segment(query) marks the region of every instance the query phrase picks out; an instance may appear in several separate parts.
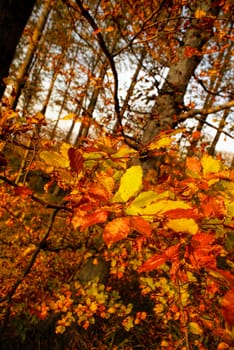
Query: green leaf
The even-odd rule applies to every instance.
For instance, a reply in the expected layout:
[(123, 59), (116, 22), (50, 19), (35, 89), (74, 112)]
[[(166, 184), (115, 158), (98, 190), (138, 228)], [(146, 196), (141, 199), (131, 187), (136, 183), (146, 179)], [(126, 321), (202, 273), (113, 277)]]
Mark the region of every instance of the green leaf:
[(69, 159), (66, 157), (65, 157), (59, 153), (54, 151), (43, 151), (41, 152), (40, 153), (40, 157), (47, 165), (55, 167), (63, 168), (67, 168), (70, 166)]
[(112, 202), (120, 202), (124, 203), (128, 201), (128, 199), (134, 196), (138, 193), (142, 186), (142, 180), (143, 172), (141, 166), (132, 166), (131, 168), (127, 169), (127, 170), (123, 175), (120, 180), (120, 185), (119, 189), (114, 196), (112, 200)]

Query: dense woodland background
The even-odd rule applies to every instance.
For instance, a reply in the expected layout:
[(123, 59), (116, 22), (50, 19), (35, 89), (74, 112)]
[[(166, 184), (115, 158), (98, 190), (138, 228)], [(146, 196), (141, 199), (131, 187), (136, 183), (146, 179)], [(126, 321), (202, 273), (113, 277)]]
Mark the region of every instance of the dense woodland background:
[(0, 194), (1, 198), (0, 219), (0, 278), (1, 326), (0, 345), (2, 349), (195, 349), (228, 349), (233, 347), (234, 310), (233, 243), (234, 216), (233, 151), (234, 142), (233, 57), (232, 1), (195, 0), (191, 1), (120, 0), (75, 1), (46, 0), (30, 1), (8, 0), (0, 2), (0, 98)]

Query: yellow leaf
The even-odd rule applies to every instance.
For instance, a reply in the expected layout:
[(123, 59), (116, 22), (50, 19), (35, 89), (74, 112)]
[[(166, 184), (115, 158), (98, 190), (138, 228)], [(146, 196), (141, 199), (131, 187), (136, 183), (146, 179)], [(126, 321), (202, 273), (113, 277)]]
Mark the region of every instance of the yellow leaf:
[(199, 324), (196, 322), (189, 322), (189, 329), (192, 334), (198, 335), (202, 335), (203, 333), (203, 331)]
[(149, 150), (154, 150), (162, 148), (166, 148), (170, 146), (173, 141), (173, 139), (169, 136), (164, 136), (157, 140), (150, 143), (147, 148)]
[(196, 19), (200, 19), (206, 16), (206, 12), (205, 11), (201, 9), (198, 9), (194, 12), (196, 13), (194, 14)]
[(130, 198), (137, 194), (141, 188), (142, 184), (142, 180), (143, 172), (141, 166), (132, 166), (131, 168), (127, 169), (127, 170), (121, 178), (120, 181), (120, 185), (119, 189), (114, 196), (112, 200), (112, 202), (127, 202), (129, 198)]
[(68, 158), (65, 157), (59, 153), (54, 151), (44, 151), (40, 152), (40, 157), (46, 164), (50, 166), (64, 168), (68, 168), (70, 165)]
[(193, 235), (197, 233), (198, 231), (198, 226), (194, 219), (180, 218), (182, 219), (171, 219), (167, 222), (166, 227), (167, 229), (171, 229), (176, 232), (188, 233)]
[(163, 133), (149, 144), (147, 147), (148, 150), (158, 150), (161, 148), (168, 148), (175, 140), (175, 136), (180, 133), (183, 132), (183, 129), (179, 129), (168, 133)]
[(143, 215), (145, 216), (160, 215), (170, 210), (177, 209), (189, 209), (192, 207), (185, 202), (181, 201), (163, 200), (165, 199), (154, 202), (140, 207), (135, 205), (132, 203), (126, 210), (126, 214), (131, 215)]
[(206, 175), (210, 173), (216, 173), (220, 171), (222, 166), (222, 163), (218, 160), (215, 159), (211, 156), (206, 154), (206, 155), (203, 156), (201, 160), (201, 164), (203, 169), (203, 175)]

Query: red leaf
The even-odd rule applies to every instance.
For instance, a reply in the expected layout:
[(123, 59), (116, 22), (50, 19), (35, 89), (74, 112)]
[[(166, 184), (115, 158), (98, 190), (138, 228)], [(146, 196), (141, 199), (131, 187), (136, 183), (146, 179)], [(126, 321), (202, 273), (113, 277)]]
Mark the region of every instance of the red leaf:
[(212, 268), (216, 268), (216, 256), (219, 254), (221, 247), (215, 244), (214, 243), (215, 236), (212, 234), (203, 233), (199, 233), (195, 235), (194, 235), (191, 241), (191, 245), (190, 260), (192, 265), (197, 268), (206, 267)]
[(155, 254), (150, 258), (143, 264), (141, 266), (138, 270), (139, 273), (144, 272), (148, 272), (156, 269), (166, 262), (167, 258), (164, 254)]
[(135, 230), (140, 233), (148, 237), (152, 235), (151, 234), (152, 229), (150, 224), (144, 219), (140, 217), (136, 216), (133, 216), (129, 218), (130, 222), (131, 225), (133, 230)]
[(167, 249), (166, 250), (164, 254), (167, 258), (167, 260), (177, 260), (179, 257), (179, 251), (181, 244), (182, 243), (179, 243), (175, 245), (170, 247)]
[(107, 246), (109, 247), (114, 243), (126, 238), (131, 231), (130, 222), (128, 217), (123, 217), (121, 218), (117, 218), (108, 223), (105, 227), (103, 233), (103, 238)]
[(80, 150), (79, 149), (71, 148), (68, 150), (68, 154), (70, 162), (70, 166), (72, 170), (77, 172), (78, 173), (80, 172), (83, 167), (84, 159)]
[(179, 209), (175, 209), (169, 210), (164, 213), (167, 217), (168, 218), (173, 219), (188, 218), (192, 218), (196, 219), (200, 217), (200, 216), (195, 209), (183, 209), (177, 208)]
[(168, 249), (167, 248), (163, 254), (156, 254), (154, 255), (145, 262), (138, 270), (138, 272), (146, 272), (154, 270), (161, 266), (164, 263), (169, 260), (177, 264), (176, 266), (178, 265), (179, 261), (179, 255), (180, 243), (170, 247)]

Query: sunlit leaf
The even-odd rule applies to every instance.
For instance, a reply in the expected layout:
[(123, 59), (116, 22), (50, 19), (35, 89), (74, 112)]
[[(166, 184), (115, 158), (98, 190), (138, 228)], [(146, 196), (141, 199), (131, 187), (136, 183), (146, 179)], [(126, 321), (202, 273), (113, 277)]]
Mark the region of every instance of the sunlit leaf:
[(70, 164), (68, 158), (67, 158), (63, 156), (59, 153), (54, 151), (43, 151), (39, 153), (40, 157), (44, 162), (50, 166), (62, 168), (68, 168)]
[(129, 223), (129, 218), (125, 217), (121, 218), (117, 218), (108, 223), (107, 224), (104, 229), (103, 234), (103, 238), (107, 246), (109, 247), (114, 243), (119, 241), (127, 237), (131, 231), (130, 222)]
[(150, 143), (147, 147), (148, 150), (159, 150), (161, 148), (166, 148), (170, 146), (173, 141), (173, 139), (169, 136), (162, 136), (162, 137)]
[(191, 234), (193, 235), (197, 233), (199, 228), (197, 224), (194, 219), (190, 218), (190, 219), (185, 218), (181, 218), (179, 219), (171, 219), (166, 223), (165, 227), (168, 229), (170, 229), (176, 232), (187, 233)]
[(148, 204), (141, 207), (134, 205), (136, 203), (132, 203), (126, 210), (127, 215), (142, 215), (146, 216), (157, 215), (161, 215), (170, 210), (182, 208), (180, 209), (191, 209), (191, 206), (185, 202), (181, 201), (163, 200), (159, 200), (159, 201)]
[(141, 188), (142, 184), (142, 180), (143, 172), (141, 166), (133, 166), (128, 169), (127, 170), (121, 178), (120, 181), (120, 185), (119, 189), (114, 196), (112, 200), (114, 202), (127, 202), (129, 198), (130, 198), (137, 194)]
[(202, 157), (201, 162), (203, 170), (203, 174), (206, 175), (212, 173), (216, 173), (220, 171), (222, 167), (222, 163), (218, 160), (215, 159), (211, 156), (206, 154)]

